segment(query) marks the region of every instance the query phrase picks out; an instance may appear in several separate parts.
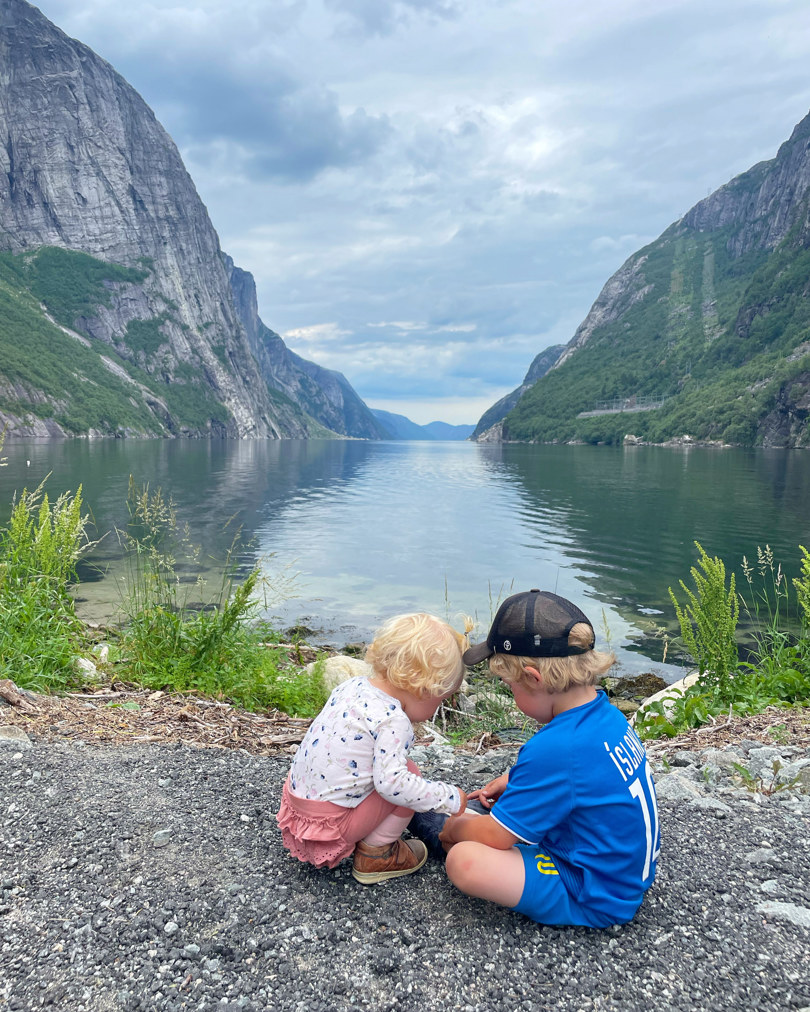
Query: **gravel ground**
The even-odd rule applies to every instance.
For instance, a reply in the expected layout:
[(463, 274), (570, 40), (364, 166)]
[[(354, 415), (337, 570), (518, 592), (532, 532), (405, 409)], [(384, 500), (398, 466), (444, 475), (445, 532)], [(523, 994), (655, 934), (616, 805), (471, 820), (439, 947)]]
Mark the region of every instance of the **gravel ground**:
[[(634, 923), (604, 931), (543, 927), (511, 912), (459, 895), (436, 863), (414, 876), (367, 888), (354, 883), (347, 862), (332, 872), (306, 868), (283, 852), (274, 818), (289, 759), (171, 746), (119, 747), (33, 741), (0, 747), (0, 1006), (13, 1010), (221, 1010), (327, 1012), (354, 1010), (623, 1010), (810, 1010), (810, 868), (806, 853), (810, 797), (789, 789), (767, 796), (730, 784), (730, 758), (770, 768), (756, 741), (724, 756), (680, 753), (677, 766), (657, 763), (664, 844), (657, 880)], [(422, 749), (415, 758), (431, 776), (440, 773), (471, 789), (507, 768), (514, 752), (505, 749), (474, 758), (445, 749)], [(801, 767), (808, 754), (795, 749), (782, 758)]]

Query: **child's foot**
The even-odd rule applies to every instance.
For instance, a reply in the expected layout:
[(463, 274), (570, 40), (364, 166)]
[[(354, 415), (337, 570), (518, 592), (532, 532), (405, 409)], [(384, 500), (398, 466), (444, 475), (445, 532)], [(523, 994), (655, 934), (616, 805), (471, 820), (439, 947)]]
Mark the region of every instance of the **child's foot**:
[(389, 844), (376, 847), (369, 846), (362, 841), (358, 842), (354, 854), (352, 877), (362, 884), (373, 884), (389, 879), (411, 874), (419, 870), (427, 859), (427, 848), (420, 840), (405, 841), (400, 839)]
[[(448, 816), (432, 811), (415, 813), (407, 827), (408, 831), (415, 837), (421, 840), (426, 844), (429, 856), (433, 859), (444, 861), (446, 857), (445, 849), (439, 839), (439, 835), (443, 828)], [(466, 810), (480, 814), (488, 814), (489, 809), (476, 800), (468, 801)]]
[(439, 834), (444, 826), (448, 816), (432, 811), (415, 813), (407, 827), (408, 831), (415, 837), (420, 840), (426, 845), (429, 856), (433, 859), (442, 861), (446, 858), (446, 853), (442, 844), (439, 839)]

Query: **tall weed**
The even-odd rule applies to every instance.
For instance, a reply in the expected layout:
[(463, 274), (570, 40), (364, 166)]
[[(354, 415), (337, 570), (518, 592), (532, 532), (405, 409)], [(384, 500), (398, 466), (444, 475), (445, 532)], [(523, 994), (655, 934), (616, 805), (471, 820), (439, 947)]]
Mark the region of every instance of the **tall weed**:
[[(709, 617), (713, 615), (727, 637), (738, 613), (729, 595), (735, 587), (732, 573), (729, 593), (725, 589), (725, 571), (718, 559), (708, 560), (702, 550), (701, 566), (711, 571), (711, 587), (708, 591), (703, 582), (695, 581), (699, 596), (691, 595), (688, 610), (679, 608), (671, 592), (682, 628), (705, 603), (711, 602), (688, 629), (696, 642), (703, 636), (708, 643), (689, 648), (698, 661), (698, 651), (722, 650), (721, 663), (725, 678), (701, 679), (665, 706), (659, 702), (640, 712), (636, 718), (636, 728), (643, 738), (670, 736), (698, 727), (721, 715), (736, 716), (758, 713), (771, 706), (810, 706), (810, 639), (804, 637), (797, 640), (786, 631), (789, 600), (787, 583), (780, 565), (776, 564), (770, 546), (763, 549), (758, 547), (755, 566), (743, 556), (742, 571), (749, 590), (740, 599), (754, 630), (754, 648), (745, 662), (730, 664), (736, 654), (722, 638), (711, 639)], [(794, 580), (799, 601), (803, 591), (810, 595), (810, 556), (803, 547), (802, 580)]]
[(9, 524), (0, 530), (0, 677), (9, 677), (22, 687), (43, 691), (64, 688), (78, 681), (74, 668), (75, 659), (82, 650), (84, 628), (76, 617), (68, 586), (75, 577), (78, 560), (92, 547), (86, 532), (89, 517), (82, 514), (82, 487), (73, 495), (64, 492), (52, 505), (41, 484), (33, 493), (25, 490), (14, 501)]
[[(766, 544), (765, 549), (757, 547), (757, 562), (754, 568), (744, 556), (742, 565), (744, 576), (749, 587), (749, 603), (743, 598), (744, 606), (755, 626), (754, 638), (755, 646), (749, 659), (740, 665), (734, 679), (736, 701), (750, 712), (756, 712), (768, 706), (797, 703), (810, 697), (810, 643), (805, 639), (796, 640), (788, 631), (789, 611), (789, 597), (788, 582), (783, 573), (781, 564), (776, 565), (771, 547)], [(761, 584), (758, 589), (754, 585), (755, 572)], [(801, 581), (793, 581), (800, 592)]]
[(260, 592), (277, 594), (278, 589), (263, 575), (257, 562), (244, 576), (240, 571), (241, 543), (238, 532), (217, 569), (220, 575), (215, 585), (210, 588), (203, 574), (199, 546), (193, 544), (188, 527), (180, 523), (174, 502), (159, 490), (138, 487), (131, 479), (128, 498), (129, 520), (126, 530), (117, 532), (128, 562), (122, 604), (125, 622), (122, 638), (123, 676), (145, 686), (173, 691), (193, 691), (230, 700), (253, 710), (269, 706), (296, 713), (315, 712), (326, 699), (321, 675), (301, 672), (292, 677), (285, 652), (265, 645), (273, 633), (255, 621)]

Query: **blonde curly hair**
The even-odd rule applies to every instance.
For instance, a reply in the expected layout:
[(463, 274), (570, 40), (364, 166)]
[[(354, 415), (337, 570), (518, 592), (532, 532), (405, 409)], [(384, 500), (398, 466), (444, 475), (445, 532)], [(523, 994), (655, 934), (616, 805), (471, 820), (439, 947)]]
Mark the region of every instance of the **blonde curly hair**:
[(441, 696), (456, 690), (463, 679), (464, 669), (462, 654), (468, 644), (466, 636), (458, 632), (446, 623), (427, 613), (408, 613), (391, 618), (378, 631), (373, 641), (367, 648), (365, 658), (373, 669), (376, 676), (385, 680), (393, 686), (411, 693), (418, 698), (425, 696)]
[[(489, 670), (506, 682), (532, 688), (536, 682), (523, 670), (527, 665), (534, 668), (542, 674), (544, 687), (550, 692), (562, 692), (574, 686), (595, 685), (597, 681), (616, 662), (615, 654), (586, 649), (583, 653), (565, 657), (549, 657), (533, 658), (494, 653), (489, 659)], [(594, 636), (592, 627), (586, 623), (580, 622), (573, 626), (568, 637), (569, 646), (589, 648)]]

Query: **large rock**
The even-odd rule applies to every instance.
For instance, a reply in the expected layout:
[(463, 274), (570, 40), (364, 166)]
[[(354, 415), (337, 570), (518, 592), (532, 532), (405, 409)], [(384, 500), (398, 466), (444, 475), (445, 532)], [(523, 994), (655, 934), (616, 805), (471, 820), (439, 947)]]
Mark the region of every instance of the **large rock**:
[[(329, 693), (339, 684), (352, 678), (359, 677), (370, 677), (373, 671), (370, 665), (362, 660), (345, 655), (336, 655), (328, 657), (325, 661), (322, 672), (323, 683)], [(305, 670), (311, 673), (320, 662), (314, 662), (306, 666)]]
[(18, 750), (27, 750), (32, 748), (32, 744), (30, 739), (26, 733), (20, 728), (14, 725), (0, 725), (0, 748), (12, 748)]
[(652, 703), (662, 702), (664, 713), (668, 718), (672, 715), (676, 701), (681, 698), (686, 690), (697, 682), (699, 676), (697, 672), (693, 672), (682, 679), (653, 694), (642, 701), (637, 712), (629, 722), (634, 723), (637, 716), (649, 708)]

